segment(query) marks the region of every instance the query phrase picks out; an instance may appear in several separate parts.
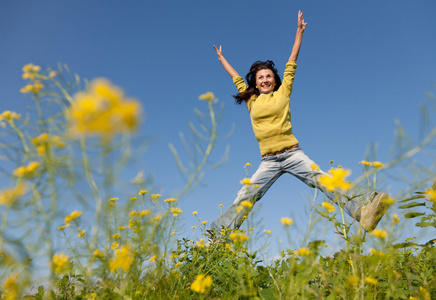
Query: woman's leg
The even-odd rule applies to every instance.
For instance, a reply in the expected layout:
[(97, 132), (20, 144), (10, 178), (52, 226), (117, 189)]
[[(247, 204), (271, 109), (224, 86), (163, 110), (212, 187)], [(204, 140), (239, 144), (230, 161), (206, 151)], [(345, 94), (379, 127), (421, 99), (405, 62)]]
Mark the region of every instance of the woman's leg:
[(242, 201), (248, 201), (253, 205), (263, 197), (263, 196), (271, 186), (283, 173), (279, 162), (274, 159), (275, 155), (269, 157), (263, 158), (257, 170), (250, 180), (250, 185), (244, 185), (239, 191), (235, 200), (232, 205), (213, 222), (210, 227), (211, 229), (220, 230), (222, 227), (232, 229), (239, 228), (245, 219), (244, 217), (248, 215), (253, 207), (240, 205)]
[(282, 164), (285, 171), (293, 175), (311, 187), (320, 189), (330, 200), (337, 204), (343, 204), (344, 211), (356, 220), (360, 221), (360, 214), (363, 198), (361, 197), (353, 197), (350, 201), (342, 194), (330, 192), (318, 183), (319, 176), (327, 174), (318, 168), (312, 168), (315, 164), (303, 151), (301, 148), (297, 147), (281, 155), (284, 155)]

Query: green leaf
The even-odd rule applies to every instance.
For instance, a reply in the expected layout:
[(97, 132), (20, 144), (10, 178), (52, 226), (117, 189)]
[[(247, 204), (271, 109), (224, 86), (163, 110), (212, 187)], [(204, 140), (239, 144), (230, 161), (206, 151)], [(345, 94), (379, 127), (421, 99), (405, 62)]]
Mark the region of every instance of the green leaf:
[(403, 217), (407, 218), (405, 219), (418, 217), (424, 215), (425, 215), (425, 213), (411, 212), (412, 213), (408, 213)]
[(413, 202), (411, 203), (397, 207), (400, 209), (404, 209), (420, 206), (426, 206), (425, 202)]
[(431, 226), (436, 227), (436, 222), (418, 222), (420, 223), (416, 223), (415, 226), (425, 228), (423, 227), (427, 227)]

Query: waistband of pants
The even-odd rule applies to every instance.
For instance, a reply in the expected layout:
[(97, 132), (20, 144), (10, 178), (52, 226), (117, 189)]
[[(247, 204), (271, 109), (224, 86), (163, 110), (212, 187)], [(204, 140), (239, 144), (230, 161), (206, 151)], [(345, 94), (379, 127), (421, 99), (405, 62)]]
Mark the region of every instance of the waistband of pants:
[(276, 155), (284, 153), (294, 148), (299, 147), (299, 145), (297, 144), (288, 148), (286, 148), (280, 151), (275, 152), (262, 155), (262, 158), (274, 155)]

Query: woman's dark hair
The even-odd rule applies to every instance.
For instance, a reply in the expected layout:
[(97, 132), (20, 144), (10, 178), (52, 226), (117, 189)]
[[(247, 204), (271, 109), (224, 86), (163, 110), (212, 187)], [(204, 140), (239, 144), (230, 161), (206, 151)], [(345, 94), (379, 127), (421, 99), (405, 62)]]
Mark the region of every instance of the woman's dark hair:
[(274, 74), (276, 85), (273, 91), (275, 91), (280, 87), (281, 83), (281, 79), (273, 61), (268, 60), (266, 61), (257, 61), (250, 66), (250, 70), (245, 77), (246, 81), (248, 84), (248, 88), (244, 91), (238, 94), (233, 96), (237, 104), (241, 104), (243, 102), (248, 100), (253, 95), (259, 95), (259, 91), (256, 87), (256, 75), (259, 70), (267, 69), (271, 70)]

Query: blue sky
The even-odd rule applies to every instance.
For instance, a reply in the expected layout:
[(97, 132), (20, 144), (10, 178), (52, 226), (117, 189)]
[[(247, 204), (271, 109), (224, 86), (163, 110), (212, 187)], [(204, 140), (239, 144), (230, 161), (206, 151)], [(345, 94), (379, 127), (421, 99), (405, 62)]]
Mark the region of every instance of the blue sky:
[[(154, 141), (138, 164), (128, 171), (133, 175), (142, 170), (147, 174), (155, 174), (155, 192), (170, 197), (184, 185), (168, 146), (171, 142), (182, 151), (178, 132), (188, 133), (187, 121), (194, 120), (193, 107), (205, 109), (207, 105), (197, 100), (200, 94), (210, 90), (226, 105), (219, 131), (223, 136), (235, 125), (234, 134), (217, 144), (215, 159), (219, 158), (226, 145), (230, 145), (229, 161), (224, 166), (207, 171), (204, 185), (180, 202), (186, 219), (187, 234), (196, 221), (191, 214), (194, 209), (205, 220), (212, 221), (219, 213), (218, 204), (231, 205), (240, 187), (239, 181), (245, 177), (244, 165), (248, 162), (256, 169), (260, 161), (260, 155), (245, 106), (234, 106), (232, 95), (236, 92), (231, 80), (218, 61), (213, 45), (222, 45), (225, 57), (243, 77), (255, 60), (273, 59), (282, 75), (294, 41), (298, 9), (303, 11), (307, 25), (300, 54), (291, 102), (292, 122), (294, 131), (304, 151), (326, 171), (330, 168), (329, 160), (353, 171), (350, 179), (356, 179), (363, 168), (357, 163), (364, 159), (369, 145), (378, 144), (378, 160), (387, 162), (394, 139), (395, 119), (400, 121), (413, 138), (418, 136), (419, 104), (426, 101), (426, 91), (434, 91), (436, 63), (435, 55), (436, 43), (436, 3), (430, 0), (414, 1), (256, 1), (251, 0), (193, 1), (26, 1), (18, 0), (0, 2), (0, 36), (2, 40), (0, 67), (0, 110), (24, 111), (29, 100), (20, 95), (19, 90), (24, 84), (21, 78), (21, 67), (29, 62), (46, 67), (64, 63), (83, 78), (106, 77), (143, 103), (145, 120), (139, 134), (153, 137)], [(308, 199), (313, 191), (291, 176), (283, 175), (262, 200), (255, 217), (263, 220), (257, 231), (272, 230), (274, 240), (284, 238), (279, 218), (289, 215), (297, 220), (296, 228), (307, 223)], [(305, 237), (294, 231), (295, 246)], [(385, 189), (396, 188), (396, 183), (386, 180)], [(338, 241), (336, 237), (329, 235), (330, 242)]]

